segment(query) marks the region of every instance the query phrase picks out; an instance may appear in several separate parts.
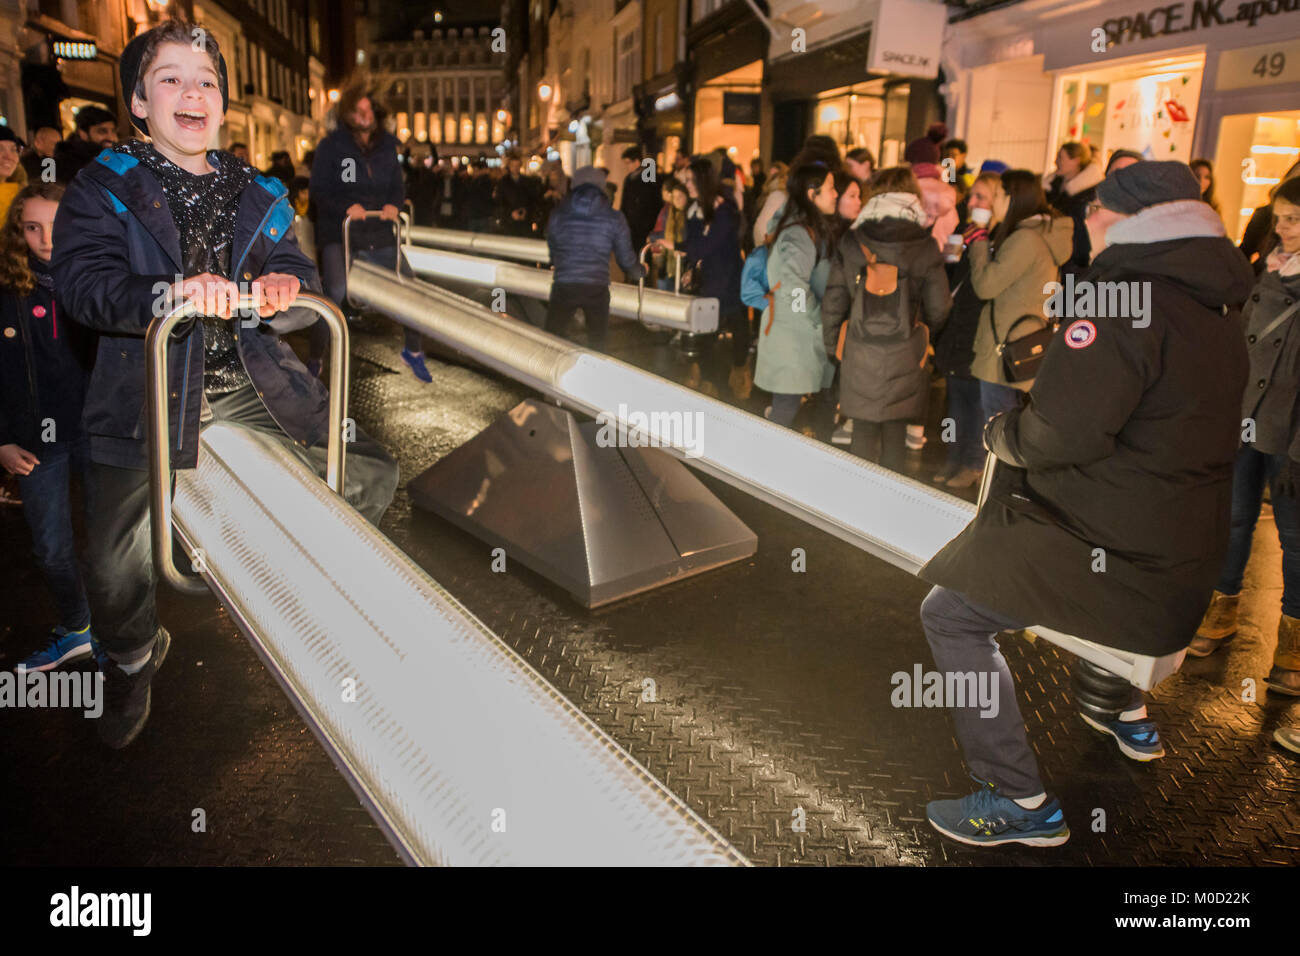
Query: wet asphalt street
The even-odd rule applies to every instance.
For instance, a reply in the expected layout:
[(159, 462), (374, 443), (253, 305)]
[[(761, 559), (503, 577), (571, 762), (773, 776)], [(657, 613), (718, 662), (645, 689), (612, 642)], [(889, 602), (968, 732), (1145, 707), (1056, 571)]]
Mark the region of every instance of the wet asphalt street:
[[(1079, 719), (1069, 701), (1068, 659), (1050, 644), (1012, 636), (1002, 642), (1048, 786), (1060, 795), (1074, 834), (1064, 848), (976, 850), (943, 841), (925, 822), (924, 804), (971, 790), (945, 711), (891, 707), (891, 673), (932, 666), (916, 610), (927, 588), (914, 578), (709, 477), (701, 480), (759, 536), (754, 558), (592, 612), (525, 568), (492, 574), (487, 545), (412, 505), (402, 486), (381, 527), (391, 539), (755, 863), (766, 865), (1297, 864), (1300, 860), (1300, 762), (1270, 742), (1273, 727), (1300, 722), (1300, 705), (1263, 693), (1280, 607), (1280, 555), (1272, 520), (1261, 520), (1243, 598), (1242, 631), (1229, 650), (1188, 664), (1150, 696), (1169, 754), (1150, 764), (1135, 764)], [(398, 859), (223, 609), (211, 598), (185, 598), (160, 590), (161, 618), (174, 637), (170, 654), (154, 685), (153, 716), (138, 740), (120, 754), (104, 750), (80, 714), (47, 710), (0, 710), (5, 805), (0, 862), (27, 864), (397, 864)], [(435, 383), (422, 386), (401, 366), (396, 328), (368, 320), (369, 331), (355, 334), (351, 414), (399, 459), (404, 484), (530, 394), (512, 382), (453, 362), (430, 362)], [(1, 668), (9, 669), (39, 644), (54, 611), (29, 557), (27, 529), (17, 508), (0, 508)], [(611, 331), (611, 349), (619, 358), (682, 381), (690, 371), (663, 335), (626, 323)], [(938, 470), (938, 447), (908, 463), (923, 479)], [(826, 433), (825, 410), (805, 409), (804, 425)], [(807, 551), (807, 573), (792, 573), (789, 555), (796, 546)], [(639, 702), (646, 676), (658, 684), (658, 704)], [(789, 824), (796, 807), (807, 811), (807, 833), (794, 833)], [(1260, 683), (1258, 701), (1240, 699), (1246, 677)], [(761, 415), (764, 395), (756, 390), (747, 406)]]

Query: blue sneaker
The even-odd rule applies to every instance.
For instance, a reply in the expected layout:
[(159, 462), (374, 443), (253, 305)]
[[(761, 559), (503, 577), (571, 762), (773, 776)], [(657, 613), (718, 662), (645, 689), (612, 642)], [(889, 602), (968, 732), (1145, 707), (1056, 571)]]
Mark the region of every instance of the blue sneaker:
[(423, 382), (428, 383), (432, 383), (432, 377), (426, 366), (424, 357), (422, 353), (413, 353), (404, 348), (401, 353), (402, 360), (410, 367), (416, 378)]
[(1080, 716), (1091, 728), (1114, 737), (1122, 753), (1135, 761), (1145, 762), (1157, 759), (1166, 754), (1159, 736), (1156, 723), (1149, 719), (1130, 721), (1115, 720), (1103, 723), (1080, 712)]
[(36, 652), (18, 664), (15, 669), (20, 674), (30, 671), (48, 671), (56, 668), (67, 662), (93, 654), (96, 646), (89, 624), (79, 631), (71, 632), (61, 625), (53, 628), (51, 642), (42, 650)]
[(985, 783), (978, 791), (958, 800), (936, 800), (927, 804), (927, 818), (934, 829), (952, 839), (968, 845), (991, 846), (1017, 842), (1032, 846), (1058, 846), (1068, 841), (1070, 833), (1057, 797), (1049, 794), (1038, 809), (1028, 810), (1000, 794), (992, 784)]

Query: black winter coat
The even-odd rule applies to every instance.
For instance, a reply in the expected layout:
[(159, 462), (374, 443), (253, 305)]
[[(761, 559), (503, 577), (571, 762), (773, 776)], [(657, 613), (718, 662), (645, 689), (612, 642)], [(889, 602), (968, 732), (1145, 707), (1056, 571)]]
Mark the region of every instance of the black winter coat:
[(724, 198), (723, 202), (715, 208), (712, 222), (707, 225), (701, 216), (688, 216), (683, 250), (685, 254), (685, 268), (693, 270), (698, 262), (702, 278), (695, 295), (719, 299), (720, 315), (726, 316), (744, 309), (740, 299), (740, 281), (742, 265), (739, 234), (739, 212), (730, 198)]
[(1300, 417), (1297, 413), (1300, 396), (1300, 315), (1294, 314), (1267, 334), (1262, 333), (1300, 299), (1300, 274), (1282, 278), (1277, 272), (1265, 272), (1258, 281), (1243, 311), (1250, 368), (1242, 405), (1242, 419), (1253, 419), (1255, 423), (1254, 447), (1259, 452), (1272, 455), (1285, 455), (1300, 462)]
[(56, 144), (53, 155), (55, 162), (55, 174), (56, 182), (67, 186), (79, 171), (95, 159), (102, 147), (81, 138), (76, 132), (72, 136)]
[(1226, 553), (1233, 465), (1240, 435), (1240, 399), (1247, 363), (1237, 306), (1249, 295), (1253, 276), (1244, 258), (1221, 232), (1218, 238), (1187, 238), (1188, 233), (1154, 227), (1144, 241), (1107, 246), (1085, 277), (1097, 281), (1150, 281), (1152, 301), (1150, 326), (1136, 329), (1129, 318), (1063, 320), (1023, 408), (997, 417), (986, 429), (986, 440), (1000, 462), (996, 486), (974, 521), (923, 568), (920, 576), (1029, 625), (1038, 624), (1105, 645), (1159, 657), (1187, 646), (1207, 605)]
[(1087, 271), (1091, 257), (1091, 241), (1086, 225), (1088, 206), (1096, 199), (1096, 187), (1104, 177), (1104, 172), (1098, 163), (1091, 163), (1085, 167), (1070, 181), (1065, 181), (1059, 176), (1053, 177), (1046, 191), (1046, 198), (1050, 205), (1073, 220), (1073, 246), (1070, 258), (1061, 265), (1061, 274), (1072, 273), (1079, 276)]
[[(83, 422), (91, 440), (92, 460), (117, 467), (145, 469), (148, 461), (145, 431), (145, 334), (182, 266), (179, 236), (160, 185), (152, 173), (127, 154), (105, 149), (68, 187), (55, 218), (51, 269), (65, 315), (99, 332), (96, 362), (87, 390)], [(238, 353), (268, 411), (286, 434), (307, 448), (322, 440), (327, 432), (328, 394), (323, 384), (310, 375), (278, 334), (315, 323), (315, 312), (293, 309), (253, 325), (247, 320), (234, 320)], [(234, 227), (231, 266), (235, 282), (247, 283), (269, 272), (298, 276), (304, 291), (321, 291), (315, 265), (300, 251), (293, 233), (294, 215), (283, 183), (260, 175), (242, 193)], [(180, 324), (170, 343), (168, 370), (172, 465), (176, 468), (193, 468), (197, 460), (204, 362), (201, 321)]]
[[(523, 174), (512, 178), (508, 173), (496, 182), (493, 199), (499, 229), (503, 234), (524, 237), (533, 236), (540, 214), (540, 202), (542, 194), (541, 182), (537, 177)], [(524, 210), (523, 219), (513, 219), (512, 212), (520, 209)]]
[(54, 296), (38, 284), (27, 296), (8, 289), (0, 289), (0, 445), (16, 444), (40, 457), (45, 446), (43, 421), (53, 421), (55, 444), (64, 445), (83, 437), (82, 410), (92, 357), (93, 335), (85, 328), (61, 316)]
[[(366, 150), (359, 145), (353, 133), (341, 124), (321, 140), (317, 148), (310, 176), (309, 191), (316, 205), (316, 247), (321, 249), (330, 244), (342, 242), (343, 221), (347, 208), (356, 203), (368, 210), (379, 210), (385, 205), (392, 205), (401, 210), (404, 200), (403, 172), (398, 157), (398, 140), (390, 133), (381, 129), (373, 135)], [(383, 248), (396, 244), (392, 222), (374, 218), (353, 223), (349, 228), (351, 250)]]
[(626, 176), (623, 182), (620, 209), (627, 221), (634, 246), (638, 251), (644, 246), (647, 237), (654, 229), (659, 212), (663, 205), (660, 183), (653, 181), (645, 182), (639, 169)]
[(970, 276), (971, 270), (969, 249), (966, 249), (952, 271), (949, 280), (952, 297), (952, 306), (943, 330), (935, 339), (935, 366), (942, 373), (969, 378), (974, 354), (974, 343), (984, 303), (975, 292)]

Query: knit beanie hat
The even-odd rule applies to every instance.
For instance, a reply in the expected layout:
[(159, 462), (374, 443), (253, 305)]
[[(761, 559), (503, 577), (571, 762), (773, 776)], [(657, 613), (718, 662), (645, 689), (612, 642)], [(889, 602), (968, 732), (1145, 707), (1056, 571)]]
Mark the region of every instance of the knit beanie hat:
[(923, 163), (939, 165), (941, 157), (940, 146), (948, 137), (948, 128), (942, 123), (936, 123), (931, 125), (925, 136), (909, 143), (904, 152), (904, 161), (914, 166)]
[(1096, 188), (1096, 197), (1103, 207), (1113, 211), (1131, 215), (1153, 205), (1182, 200), (1199, 200), (1201, 193), (1199, 181), (1188, 165), (1177, 161), (1142, 161), (1111, 173)]
[(585, 185), (594, 185), (603, 189), (607, 182), (608, 174), (606, 170), (602, 168), (589, 165), (575, 169), (572, 178), (572, 188), (575, 190)]
[[(132, 124), (144, 134), (148, 135), (147, 120), (137, 117), (131, 109), (131, 99), (135, 89), (140, 68), (151, 30), (140, 34), (133, 38), (122, 52), (119, 62), (119, 72), (128, 115)], [(224, 56), (218, 53), (218, 74), (223, 114), (228, 110), (229, 102), (227, 69)]]

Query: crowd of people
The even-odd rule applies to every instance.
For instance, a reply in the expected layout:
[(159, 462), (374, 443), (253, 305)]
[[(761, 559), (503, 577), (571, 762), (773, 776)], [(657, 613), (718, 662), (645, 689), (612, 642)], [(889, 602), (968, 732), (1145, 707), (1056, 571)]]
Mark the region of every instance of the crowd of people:
[[(337, 103), (337, 123), (299, 170), (284, 152), (262, 173), (248, 165), (247, 147), (208, 149), (226, 109), (225, 63), (215, 42), (194, 50), (186, 24), (170, 23), (135, 38), (120, 60), (130, 122), (144, 138), (116, 142), (116, 117), (97, 107), (80, 110), (72, 135), (38, 128), (29, 147), (0, 125), (0, 466), (17, 479), (36, 554), (61, 616), (49, 639), (19, 670), (48, 670), (93, 653), (106, 676), (109, 700), (98, 730), (111, 747), (128, 745), (149, 717), (149, 687), (170, 642), (156, 615), (147, 518), (143, 332), (155, 316), (158, 277), (179, 276), (168, 296), (200, 303), (202, 317), (183, 326), (169, 353), (173, 465), (193, 467), (203, 425), (222, 420), (271, 434), (318, 472), (324, 468), (326, 330), (315, 323), (305, 364), (278, 336), (313, 322), (290, 305), (300, 289), (320, 290), (348, 310), (344, 231), (354, 257), (409, 273), (393, 226), (408, 205), (415, 223), (546, 239), (555, 273), (545, 327), (563, 335), (581, 310), (591, 348), (606, 348), (612, 256), (623, 278), (719, 300), (719, 334), (685, 346), (716, 357), (737, 400), (765, 391), (770, 421), (794, 429), (807, 407), (832, 415), (830, 439), (884, 468), (902, 470), (937, 416), (947, 450), (936, 485), (967, 490), (979, 481), (988, 450), (1000, 464), (980, 515), (921, 572), (935, 586), (920, 610), (925, 632), (942, 671), (996, 673), (1003, 706), (993, 719), (957, 708), (958, 737), (979, 787), (969, 798), (930, 804), (931, 824), (962, 842), (1055, 845), (1070, 835), (1059, 803), (1044, 787), (995, 635), (1037, 624), (1143, 654), (1213, 654), (1236, 635), (1242, 578), (1266, 490), (1284, 552), (1282, 614), (1268, 690), (1300, 697), (1300, 330), (1300, 163), (1292, 168), (1234, 246), (1217, 212), (1212, 164), (1148, 160), (1124, 149), (1101, 158), (1083, 142), (1064, 143), (1046, 175), (989, 159), (972, 169), (966, 144), (938, 124), (905, 148), (902, 163), (879, 169), (871, 152), (812, 135), (790, 162), (741, 169), (724, 149), (677, 159), (663, 171), (635, 145), (622, 152), (621, 182), (595, 166), (526, 173), (516, 152), (499, 166), (412, 162), (390, 131), (375, 91), (355, 85)], [(1142, 318), (1091, 314), (1053, 327), (1049, 289), (1064, 280), (1145, 284), (1151, 291)], [(1157, 759), (1165, 750), (1142, 695), (1130, 687), (1081, 715), (1135, 760)], [(398, 467), (382, 447), (359, 432), (349, 447), (347, 498), (377, 522), (395, 493)], [(87, 553), (77, 558), (68, 488), (75, 475), (86, 485)], [(431, 381), (419, 334), (407, 331), (401, 358), (420, 381)], [(250, 282), (264, 326), (232, 322), (241, 285)], [(294, 240), (294, 216), (314, 223), (315, 262)], [(927, 406), (940, 378), (947, 407), (935, 417)], [(719, 391), (696, 367), (693, 387)], [(1300, 751), (1294, 731), (1278, 739)]]

